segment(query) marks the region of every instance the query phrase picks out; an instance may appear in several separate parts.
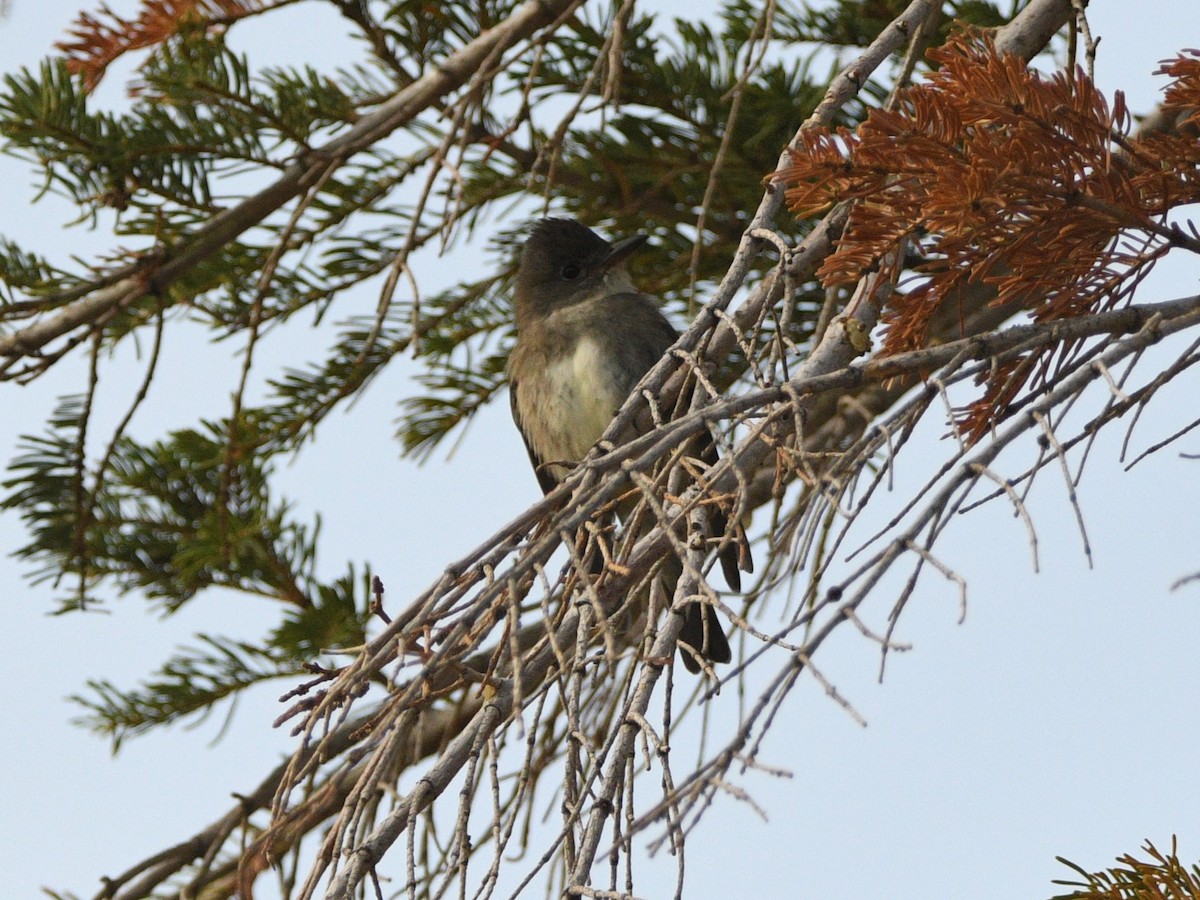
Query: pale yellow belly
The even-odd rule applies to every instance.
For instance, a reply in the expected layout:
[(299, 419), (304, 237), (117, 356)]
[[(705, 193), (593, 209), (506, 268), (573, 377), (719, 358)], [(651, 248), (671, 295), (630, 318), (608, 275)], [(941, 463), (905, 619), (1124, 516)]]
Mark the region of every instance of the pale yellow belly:
[[(535, 452), (545, 463), (558, 462), (574, 463), (582, 459), (602, 435), (625, 398), (617, 395), (597, 344), (585, 338), (576, 343), (573, 353), (548, 366), (538, 377), (523, 379), (519, 401), (522, 420), (529, 424)], [(570, 469), (555, 466), (550, 471), (560, 481)]]

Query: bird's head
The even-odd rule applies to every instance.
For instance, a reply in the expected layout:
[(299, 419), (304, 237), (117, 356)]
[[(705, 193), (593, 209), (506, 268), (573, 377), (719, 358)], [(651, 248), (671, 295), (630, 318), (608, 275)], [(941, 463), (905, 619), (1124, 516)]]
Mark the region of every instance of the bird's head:
[(545, 218), (535, 224), (523, 247), (518, 271), (514, 300), (518, 321), (530, 315), (547, 315), (557, 309), (596, 298), (636, 290), (623, 266), (627, 258), (645, 242), (646, 236), (641, 234), (612, 244), (579, 222), (563, 218)]

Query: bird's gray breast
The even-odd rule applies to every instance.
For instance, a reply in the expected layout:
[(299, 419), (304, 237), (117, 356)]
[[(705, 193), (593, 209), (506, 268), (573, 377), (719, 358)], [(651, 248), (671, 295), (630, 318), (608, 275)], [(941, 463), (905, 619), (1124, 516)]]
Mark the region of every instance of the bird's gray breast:
[[(511, 365), (515, 382), (514, 407), (532, 455), (544, 468), (548, 463), (580, 461), (603, 434), (613, 417), (643, 375), (673, 342), (675, 331), (647, 295), (627, 292), (599, 296), (556, 310), (529, 325), (530, 331), (519, 336)], [(569, 474), (570, 466), (551, 466), (547, 470), (556, 482)], [(633, 434), (617, 435), (617, 444), (629, 439)]]

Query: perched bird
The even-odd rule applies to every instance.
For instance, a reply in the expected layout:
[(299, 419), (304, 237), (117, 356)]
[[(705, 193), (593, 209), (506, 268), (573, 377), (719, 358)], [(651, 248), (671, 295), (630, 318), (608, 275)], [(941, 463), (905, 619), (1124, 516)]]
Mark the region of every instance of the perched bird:
[[(593, 447), (638, 382), (676, 340), (677, 332), (658, 308), (654, 297), (637, 290), (623, 264), (647, 239), (642, 234), (611, 244), (574, 219), (548, 218), (537, 221), (523, 247), (513, 298), (518, 337), (508, 367), (512, 411), (543, 491), (549, 493)], [(730, 662), (731, 652), (719, 618), (711, 605), (694, 602), (687, 607), (680, 639), (711, 663)], [(740, 591), (739, 548), (731, 541), (720, 556), (729, 587)], [(682, 571), (678, 559), (668, 559), (662, 576), (669, 597)], [(725, 533), (726, 516), (714, 508), (709, 517), (714, 534)], [(707, 462), (716, 462), (716, 446), (710, 439), (697, 455)], [(701, 666), (691, 653), (684, 651), (681, 656), (689, 671), (698, 672)], [(628, 504), (618, 514), (628, 516), (633, 506)], [(635, 438), (632, 428), (619, 442)]]

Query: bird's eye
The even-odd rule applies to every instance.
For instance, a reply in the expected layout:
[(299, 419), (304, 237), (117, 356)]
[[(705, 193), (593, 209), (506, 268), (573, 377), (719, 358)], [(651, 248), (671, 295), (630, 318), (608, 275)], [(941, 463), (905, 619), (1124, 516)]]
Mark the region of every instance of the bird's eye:
[(580, 267), (577, 264), (569, 263), (562, 267), (561, 272), (562, 278), (566, 280), (573, 280), (578, 277), (581, 271)]

